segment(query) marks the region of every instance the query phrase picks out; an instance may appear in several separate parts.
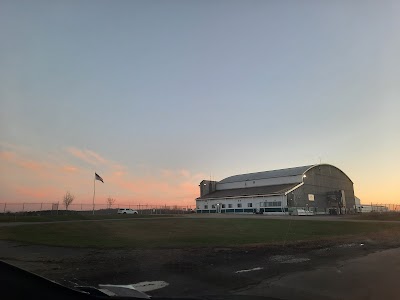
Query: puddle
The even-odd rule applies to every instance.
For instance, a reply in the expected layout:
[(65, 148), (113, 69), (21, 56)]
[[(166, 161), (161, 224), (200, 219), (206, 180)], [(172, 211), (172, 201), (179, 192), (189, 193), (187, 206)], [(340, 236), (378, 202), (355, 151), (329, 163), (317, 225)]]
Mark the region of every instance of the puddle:
[(132, 286), (134, 285), (115, 285), (103, 284), (99, 284), (100, 291), (110, 296), (127, 297), (146, 299), (150, 299), (150, 296), (146, 294), (143, 292), (137, 290)]
[(142, 292), (145, 292), (154, 290), (158, 289), (163, 288), (169, 285), (170, 284), (164, 281), (146, 281), (144, 282), (140, 282), (132, 285), (134, 288)]
[(283, 263), (290, 264), (295, 263), (299, 263), (309, 261), (311, 260), (308, 258), (294, 258), (284, 261), (281, 262)]
[(339, 248), (348, 248), (356, 246), (356, 244), (355, 243), (351, 243), (349, 244), (344, 244), (336, 246)]
[(234, 272), (237, 273), (244, 273), (254, 271), (262, 270), (264, 268), (260, 267), (255, 267), (257, 268), (247, 269), (241, 270)]
[(113, 287), (125, 288), (127, 289), (136, 290), (142, 292), (146, 292), (154, 290), (163, 288), (169, 285), (170, 284), (164, 281), (144, 281), (146, 282), (141, 282), (133, 284), (125, 285), (120, 285), (102, 284), (98, 285), (102, 288)]
[(333, 250), (330, 248), (324, 248), (320, 249), (314, 250), (315, 253), (322, 253), (327, 252)]
[(295, 257), (291, 255), (276, 255), (271, 257), (270, 256), (269, 260), (275, 262), (281, 262), (286, 261), (290, 259), (292, 259)]

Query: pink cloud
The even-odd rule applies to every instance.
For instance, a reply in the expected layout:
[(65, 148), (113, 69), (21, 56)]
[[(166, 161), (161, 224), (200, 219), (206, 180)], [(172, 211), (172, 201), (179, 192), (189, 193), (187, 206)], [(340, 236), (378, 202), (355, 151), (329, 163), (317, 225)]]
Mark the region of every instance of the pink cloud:
[(0, 187), (5, 193), (1, 197), (0, 202), (6, 200), (19, 202), (32, 200), (46, 202), (61, 198), (64, 193), (68, 190), (77, 195), (79, 203), (91, 203), (93, 192), (93, 178), (91, 172), (73, 161), (72, 156), (93, 166), (99, 166), (99, 175), (103, 177), (105, 184), (96, 182), (96, 202), (103, 203), (108, 196), (115, 197), (119, 203), (139, 203), (152, 205), (194, 205), (194, 200), (198, 195), (198, 182), (202, 175), (193, 173), (185, 169), (170, 169), (158, 170), (150, 169), (145, 166), (140, 166), (140, 174), (131, 173), (126, 166), (108, 159), (93, 151), (69, 147), (66, 151), (54, 153), (52, 157), (48, 157), (43, 161), (35, 156), (34, 152), (25, 148), (21, 151), (12, 149), (0, 152), (0, 161), (4, 166), (3, 170), (13, 175), (0, 183)]
[(107, 160), (97, 153), (93, 151), (89, 150), (85, 150), (87, 155), (88, 155), (93, 158), (100, 163), (105, 164), (103, 163), (107, 163)]
[(22, 167), (28, 169), (37, 171), (43, 169), (44, 167), (44, 165), (39, 162), (33, 161), (27, 161), (21, 160), (23, 161), (18, 161), (17, 164)]
[(191, 175), (189, 171), (187, 170), (182, 169), (182, 170), (179, 171), (179, 172), (182, 177), (189, 178)]
[(81, 159), (81, 160), (93, 165), (105, 164), (109, 162), (99, 154), (93, 151), (89, 150), (81, 150), (73, 147), (69, 147), (66, 151), (75, 157)]
[(28, 201), (31, 200), (41, 200), (45, 199), (48, 200), (52, 199), (56, 199), (60, 197), (60, 193), (58, 189), (53, 187), (41, 187), (37, 188), (29, 187), (18, 187), (16, 190), (17, 195), (22, 197)]
[(30, 159), (26, 159), (17, 154), (17, 153), (9, 151), (2, 151), (4, 152), (0, 152), (0, 159), (5, 162), (13, 164), (26, 169), (38, 171), (41, 169), (45, 168), (45, 165), (39, 161), (34, 160)]
[(115, 171), (114, 173), (113, 171), (113, 176), (117, 177), (121, 177), (127, 174), (126, 172), (122, 171)]
[(66, 172), (74, 172), (78, 171), (78, 168), (74, 166), (68, 165), (64, 166), (63, 166), (62, 170)]
[(8, 151), (1, 151), (0, 154), (0, 159), (7, 161), (14, 161), (16, 157), (16, 154), (14, 152)]
[(188, 205), (194, 205), (194, 199), (198, 197), (198, 174), (192, 175), (188, 172), (182, 172), (182, 170), (170, 170), (164, 169), (152, 176), (140, 177), (134, 177), (129, 175), (129, 173), (120, 174), (114, 173), (108, 180), (109, 183), (117, 187), (119, 191), (124, 190), (132, 194), (134, 199), (143, 203), (150, 200), (150, 203), (159, 204)]

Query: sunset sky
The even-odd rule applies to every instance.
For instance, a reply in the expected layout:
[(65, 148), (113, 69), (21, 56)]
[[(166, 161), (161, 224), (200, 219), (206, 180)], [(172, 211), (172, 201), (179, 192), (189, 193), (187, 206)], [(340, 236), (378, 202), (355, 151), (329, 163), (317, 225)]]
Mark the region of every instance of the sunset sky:
[(355, 194), (365, 203), (400, 203), (400, 33), (400, 1), (100, 1), (32, 1), (0, 0), (0, 203), (33, 202), (58, 202), (68, 190), (76, 196), (75, 203), (92, 203), (94, 171), (104, 178), (105, 183), (96, 182), (96, 202), (104, 203), (109, 195), (121, 203), (143, 204), (194, 205), (201, 179), (220, 180), (230, 175), (313, 164), (321, 162), (336, 165), (354, 181)]

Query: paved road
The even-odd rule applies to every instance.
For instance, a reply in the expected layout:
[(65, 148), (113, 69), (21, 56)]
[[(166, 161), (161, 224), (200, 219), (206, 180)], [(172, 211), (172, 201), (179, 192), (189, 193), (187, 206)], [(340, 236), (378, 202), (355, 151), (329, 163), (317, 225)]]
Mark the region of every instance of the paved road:
[[(184, 215), (185, 217), (192, 218), (214, 218), (218, 219), (229, 218), (240, 218), (263, 219), (269, 219), (302, 220), (308, 220), (329, 221), (349, 221), (362, 222), (365, 220), (358, 220), (350, 219), (349, 217), (345, 216), (318, 215), (312, 216), (300, 216), (278, 215), (267, 215), (245, 214), (194, 214), (190, 215)], [(393, 222), (398, 222), (397, 220)]]
[(352, 259), (340, 262), (334, 266), (323, 266), (314, 270), (297, 272), (275, 277), (264, 281), (257, 285), (238, 293), (242, 295), (252, 295), (276, 297), (289, 300), (294, 299), (298, 300), (307, 299), (311, 300), (316, 299), (350, 299), (354, 300), (369, 299), (380, 299), (391, 300), (400, 299), (400, 292), (398, 288), (398, 281), (400, 277), (400, 248), (396, 248), (370, 254), (366, 256)]
[(323, 215), (317, 216), (285, 216), (279, 215), (275, 216), (267, 215), (243, 214), (188, 214), (184, 215), (179, 215), (168, 217), (159, 217), (143, 218), (139, 217), (129, 218), (102, 219), (90, 220), (70, 220), (56, 221), (34, 222), (0, 222), (0, 227), (14, 226), (25, 225), (46, 224), (61, 223), (84, 222), (114, 221), (122, 221), (142, 219), (142, 220), (165, 219), (180, 218), (203, 219), (256, 219), (279, 220), (301, 220), (324, 221), (338, 221), (357, 222), (396, 223), (400, 223), (400, 221), (391, 221), (369, 220), (365, 220), (351, 219), (347, 216), (344, 217), (340, 216), (327, 216)]

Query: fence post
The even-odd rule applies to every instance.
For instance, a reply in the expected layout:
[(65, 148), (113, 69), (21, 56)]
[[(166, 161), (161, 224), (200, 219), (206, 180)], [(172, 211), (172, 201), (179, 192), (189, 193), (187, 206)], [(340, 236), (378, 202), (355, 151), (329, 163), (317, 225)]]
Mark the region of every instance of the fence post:
[(42, 207), (43, 203), (41, 203), (40, 210), (41, 211), (42, 211)]
[(22, 211), (23, 213), (24, 211), (24, 204), (23, 202)]
[(8, 203), (4, 203), (4, 215), (6, 211), (6, 204)]

